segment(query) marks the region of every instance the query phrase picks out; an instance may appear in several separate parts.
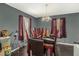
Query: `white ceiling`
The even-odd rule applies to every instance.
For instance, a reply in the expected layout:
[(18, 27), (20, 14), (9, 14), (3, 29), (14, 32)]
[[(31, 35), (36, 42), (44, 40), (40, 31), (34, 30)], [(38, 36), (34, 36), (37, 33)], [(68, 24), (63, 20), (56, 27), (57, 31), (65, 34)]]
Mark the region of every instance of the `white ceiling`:
[[(22, 11), (35, 17), (40, 17), (45, 15), (45, 4), (43, 3), (6, 3), (9, 5), (17, 9)], [(52, 4), (48, 4), (47, 11), (47, 13), (49, 16), (54, 15), (65, 14), (70, 13), (74, 13), (79, 12), (79, 4), (75, 3), (50, 3)]]

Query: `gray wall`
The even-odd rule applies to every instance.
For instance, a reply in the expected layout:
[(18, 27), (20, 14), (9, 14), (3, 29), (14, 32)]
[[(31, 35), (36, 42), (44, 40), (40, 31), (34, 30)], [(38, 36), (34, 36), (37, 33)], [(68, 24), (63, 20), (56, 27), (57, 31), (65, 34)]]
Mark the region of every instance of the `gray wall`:
[[(7, 29), (11, 32), (13, 32), (17, 30), (18, 30), (18, 16), (21, 15), (25, 16), (26, 17), (30, 17), (30, 15), (24, 13), (16, 9), (5, 4), (0, 4), (0, 26), (1, 26)], [(33, 21), (32, 26), (35, 26), (36, 28), (36, 23), (35, 25), (36, 21), (35, 22), (36, 18), (32, 17), (32, 21), (33, 19), (32, 23)]]
[[(60, 15), (52, 16), (52, 18), (55, 17), (57, 18), (64, 17), (66, 18), (66, 28), (67, 34), (67, 38), (58, 39), (58, 41), (68, 43), (73, 43), (75, 41), (79, 41), (79, 13), (74, 13), (72, 14), (68, 14)], [(48, 23), (40, 21), (40, 19), (37, 20), (39, 20), (39, 24), (38, 27), (44, 27), (51, 28), (50, 25), (52, 23), (48, 22)], [(46, 25), (46, 26), (45, 27), (45, 25)]]
[[(2, 3), (2, 5), (0, 2), (0, 27), (3, 27), (1, 28), (9, 30), (9, 32), (16, 32), (14, 31), (18, 30), (18, 18), (19, 20), (18, 16), (21, 15), (22, 15), (26, 17), (30, 17), (29, 18), (31, 17), (32, 19), (32, 26), (35, 27), (37, 26), (36, 22), (37, 24), (36, 18), (35, 18), (25, 13), (14, 8)], [(18, 44), (18, 40), (14, 40), (13, 35), (11, 38), (11, 43), (12, 49), (13, 49), (17, 48)], [(20, 45), (24, 44), (24, 42), (20, 42), (22, 43)]]

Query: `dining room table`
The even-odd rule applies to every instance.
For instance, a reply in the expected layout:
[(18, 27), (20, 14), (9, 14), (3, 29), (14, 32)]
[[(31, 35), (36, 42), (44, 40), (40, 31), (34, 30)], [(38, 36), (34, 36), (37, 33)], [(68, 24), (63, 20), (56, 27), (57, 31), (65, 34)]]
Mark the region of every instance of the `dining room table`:
[[(52, 53), (54, 52), (54, 55), (55, 55), (55, 44), (57, 43), (55, 41), (56, 38), (54, 39), (54, 38), (53, 39), (52, 38), (42, 38), (43, 39), (33, 38), (32, 40), (43, 40), (43, 47), (46, 49), (46, 55), (52, 55)], [(30, 50), (31, 50), (31, 47), (30, 47)], [(30, 43), (30, 44), (32, 44)], [(30, 39), (31, 40), (31, 39)]]

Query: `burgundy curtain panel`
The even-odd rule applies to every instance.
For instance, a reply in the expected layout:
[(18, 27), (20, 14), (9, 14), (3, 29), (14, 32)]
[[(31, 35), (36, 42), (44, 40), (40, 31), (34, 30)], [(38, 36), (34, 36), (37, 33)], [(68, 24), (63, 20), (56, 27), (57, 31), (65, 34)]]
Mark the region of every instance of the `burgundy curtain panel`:
[(51, 22), (51, 34), (54, 34), (52, 35), (57, 36), (57, 29), (56, 18), (53, 18)]
[(65, 17), (61, 18), (60, 17), (61, 27), (61, 33), (60, 34), (61, 38), (66, 38), (67, 37), (66, 32), (66, 21)]
[(29, 25), (30, 24), (29, 28), (30, 34), (30, 38), (32, 35), (31, 36), (32, 32), (32, 18), (30, 16), (30, 21)]
[(43, 36), (44, 28), (41, 28), (41, 38), (43, 38)]
[(23, 31), (23, 16), (21, 15), (19, 15), (19, 26), (18, 24), (19, 27), (18, 32), (19, 30), (19, 35), (18, 39), (21, 40), (25, 39), (24, 38)]

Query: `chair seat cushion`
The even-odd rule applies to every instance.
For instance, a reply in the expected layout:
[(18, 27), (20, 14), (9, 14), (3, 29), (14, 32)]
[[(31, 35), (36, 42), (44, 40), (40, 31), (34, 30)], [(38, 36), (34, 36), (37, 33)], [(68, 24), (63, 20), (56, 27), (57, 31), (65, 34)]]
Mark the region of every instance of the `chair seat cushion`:
[(43, 44), (45, 48), (53, 48), (53, 45), (51, 44)]

